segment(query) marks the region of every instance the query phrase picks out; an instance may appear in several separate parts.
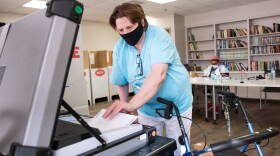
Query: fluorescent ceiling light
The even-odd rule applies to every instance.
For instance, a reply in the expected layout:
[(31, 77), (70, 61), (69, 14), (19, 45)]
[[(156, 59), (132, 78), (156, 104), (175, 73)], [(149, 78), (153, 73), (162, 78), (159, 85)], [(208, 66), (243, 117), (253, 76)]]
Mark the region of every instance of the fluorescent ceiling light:
[(149, 1), (161, 4), (172, 2), (177, 0), (146, 0)]
[(32, 8), (41, 9), (46, 8), (46, 1), (34, 0), (31, 1), (23, 5), (23, 7), (27, 7)]

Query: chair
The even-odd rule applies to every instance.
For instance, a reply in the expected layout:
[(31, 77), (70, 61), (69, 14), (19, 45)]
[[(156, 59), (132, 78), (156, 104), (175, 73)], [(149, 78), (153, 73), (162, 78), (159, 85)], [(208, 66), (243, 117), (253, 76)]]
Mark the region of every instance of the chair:
[[(267, 97), (267, 93), (280, 93), (280, 87), (264, 87), (264, 88), (260, 90), (260, 111), (262, 108), (262, 92), (266, 93), (265, 94), (265, 103), (266, 105)], [(264, 74), (266, 74), (270, 72), (270, 70), (266, 70)], [(277, 75), (275, 72), (275, 77), (280, 77), (278, 73)], [(279, 72), (278, 70), (277, 72)]]

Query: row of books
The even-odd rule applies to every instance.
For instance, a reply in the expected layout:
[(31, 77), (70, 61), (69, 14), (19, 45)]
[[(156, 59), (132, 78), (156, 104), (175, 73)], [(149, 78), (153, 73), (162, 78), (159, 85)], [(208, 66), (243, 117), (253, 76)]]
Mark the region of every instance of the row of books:
[(275, 31), (273, 29), (267, 26), (256, 25), (252, 25), (251, 27), (250, 25), (250, 34), (261, 34), (272, 33)]
[(195, 43), (189, 43), (189, 48), (191, 51), (195, 51), (199, 50), (197, 44)]
[(242, 63), (234, 62), (222, 62), (223, 65), (229, 69), (229, 71), (238, 71), (245, 70), (245, 72), (248, 68)]
[(251, 47), (250, 52), (252, 54), (267, 54), (276, 53), (280, 53), (280, 45), (272, 45), (268, 46), (263, 46), (255, 47)]
[(195, 52), (191, 52), (190, 55), (190, 59), (201, 59), (201, 55), (199, 53)]
[(247, 29), (243, 28), (245, 29), (229, 29), (221, 30), (217, 31), (217, 38), (225, 38), (232, 37), (243, 36), (247, 35)]
[(246, 41), (238, 40), (217, 40), (217, 49), (224, 49), (233, 48), (246, 47), (248, 46)]
[(250, 62), (251, 70), (252, 71), (262, 71), (274, 69), (279, 69), (279, 60), (274, 60), (276, 61), (252, 61)]
[(248, 52), (246, 51), (239, 51), (235, 52), (219, 52), (219, 57), (220, 55), (221, 60), (230, 59), (243, 59), (248, 58)]
[(271, 33), (280, 32), (280, 24), (276, 23), (273, 23), (273, 28), (267, 26), (255, 25), (250, 26), (250, 34), (264, 34)]
[(271, 44), (275, 44), (280, 43), (280, 36), (271, 36), (267, 37), (262, 37), (252, 38), (252, 44), (255, 45), (260, 45)]

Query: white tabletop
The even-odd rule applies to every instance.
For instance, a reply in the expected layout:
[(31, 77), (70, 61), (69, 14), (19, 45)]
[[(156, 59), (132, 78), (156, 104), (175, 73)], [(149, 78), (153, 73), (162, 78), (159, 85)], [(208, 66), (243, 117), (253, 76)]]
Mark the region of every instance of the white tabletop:
[[(215, 92), (215, 87), (213, 86), (231, 86), (238, 87), (236, 86), (251, 87), (280, 87), (280, 78), (272, 79), (274, 80), (266, 79), (253, 80), (243, 79), (243, 80), (235, 78), (229, 79), (225, 79), (214, 81), (216, 80), (211, 80), (210, 78), (206, 77), (198, 77), (194, 78), (191, 78), (190, 80), (193, 85), (205, 85), (206, 88), (204, 89), (207, 89), (206, 85), (212, 86), (213, 92)], [(207, 100), (207, 95), (205, 93), (205, 119), (208, 120)], [(216, 114), (215, 109), (213, 109), (213, 121), (215, 125), (216, 123)], [(215, 108), (216, 101), (215, 96), (212, 96), (213, 106), (213, 108)], [(245, 83), (240, 83), (242, 81)]]
[(190, 79), (191, 83), (195, 85), (199, 85), (224, 86), (236, 86), (253, 87), (280, 87), (280, 78), (276, 78), (272, 80), (268, 79), (251, 80), (247, 80), (247, 79), (242, 80), (245, 83), (239, 83), (241, 82), (241, 79), (223, 79), (222, 81), (220, 80), (214, 81), (216, 80), (211, 80), (210, 78), (206, 77), (195, 77), (197, 78), (192, 78)]

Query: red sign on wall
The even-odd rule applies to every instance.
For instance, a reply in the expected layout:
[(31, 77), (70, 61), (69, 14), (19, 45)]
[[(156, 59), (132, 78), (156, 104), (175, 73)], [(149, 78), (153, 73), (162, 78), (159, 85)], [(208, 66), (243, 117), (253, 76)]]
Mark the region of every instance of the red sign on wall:
[(80, 56), (78, 52), (79, 51), (79, 47), (77, 45), (74, 49), (74, 51), (72, 57), (73, 58), (80, 58)]
[(105, 72), (103, 69), (99, 69), (95, 71), (95, 75), (98, 76), (102, 76), (106, 73)]

